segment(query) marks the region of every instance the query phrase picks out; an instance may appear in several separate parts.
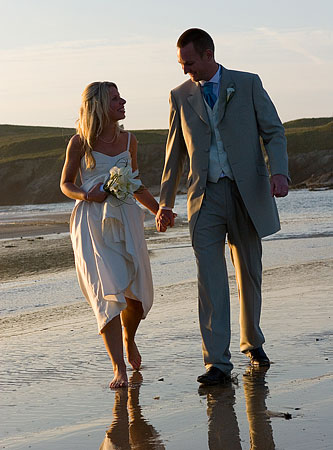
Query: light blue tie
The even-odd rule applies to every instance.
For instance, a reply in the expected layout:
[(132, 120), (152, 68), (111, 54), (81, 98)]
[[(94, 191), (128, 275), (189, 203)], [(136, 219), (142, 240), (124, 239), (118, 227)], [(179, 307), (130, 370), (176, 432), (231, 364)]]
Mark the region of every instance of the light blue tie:
[(206, 82), (203, 86), (203, 94), (206, 101), (212, 110), (214, 106), (217, 99), (217, 96), (214, 94), (213, 89), (214, 83), (212, 82)]

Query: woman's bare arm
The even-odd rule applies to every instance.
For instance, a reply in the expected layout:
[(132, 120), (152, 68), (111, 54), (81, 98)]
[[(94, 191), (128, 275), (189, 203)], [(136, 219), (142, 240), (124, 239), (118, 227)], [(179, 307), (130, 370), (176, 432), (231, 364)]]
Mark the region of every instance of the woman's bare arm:
[(81, 159), (83, 156), (83, 151), (79, 136), (75, 134), (71, 139), (67, 147), (66, 153), (66, 157), (62, 172), (60, 184), (61, 191), (68, 197), (72, 199), (79, 200), (102, 202), (104, 201), (107, 195), (105, 192), (101, 192), (99, 188), (102, 183), (96, 184), (93, 188), (86, 192), (75, 184), (75, 181), (80, 167)]
[[(138, 201), (155, 215), (158, 211), (159, 207), (158, 203), (150, 192), (147, 188), (143, 188), (133, 194), (137, 201)], [(138, 169), (137, 156), (137, 141), (134, 135), (132, 133), (131, 137), (130, 148), (129, 150), (131, 155), (132, 167), (133, 172)]]

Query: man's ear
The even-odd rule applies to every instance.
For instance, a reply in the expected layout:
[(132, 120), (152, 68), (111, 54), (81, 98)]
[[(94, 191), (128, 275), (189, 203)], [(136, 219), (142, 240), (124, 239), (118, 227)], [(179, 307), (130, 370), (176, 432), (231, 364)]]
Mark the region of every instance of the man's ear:
[(205, 49), (205, 54), (208, 61), (210, 61), (214, 58), (214, 54), (212, 50), (211, 49), (207, 49), (206, 51)]

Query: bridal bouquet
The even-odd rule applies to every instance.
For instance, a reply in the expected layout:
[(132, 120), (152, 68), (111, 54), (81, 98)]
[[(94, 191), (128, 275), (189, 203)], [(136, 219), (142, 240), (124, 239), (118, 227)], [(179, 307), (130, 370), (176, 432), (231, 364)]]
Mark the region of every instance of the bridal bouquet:
[(139, 174), (138, 170), (132, 173), (132, 169), (130, 165), (123, 167), (119, 167), (115, 166), (110, 169), (109, 174), (109, 178), (105, 182), (103, 186), (104, 191), (110, 193), (116, 197), (120, 200), (125, 200), (128, 198), (132, 198), (134, 193), (142, 184), (140, 180), (136, 178)]

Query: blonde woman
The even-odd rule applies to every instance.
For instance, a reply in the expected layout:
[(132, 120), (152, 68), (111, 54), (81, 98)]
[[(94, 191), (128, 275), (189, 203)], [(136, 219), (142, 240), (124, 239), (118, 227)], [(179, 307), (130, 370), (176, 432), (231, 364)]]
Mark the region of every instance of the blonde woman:
[[(82, 95), (82, 102), (77, 123), (77, 134), (72, 137), (68, 145), (60, 185), (62, 192), (68, 197), (76, 200), (70, 223), (71, 238), (75, 257), (75, 264), (80, 287), (85, 297), (95, 313), (99, 332), (102, 336), (113, 366), (114, 377), (110, 383), (111, 388), (126, 387), (128, 383), (123, 352), (123, 342), (128, 361), (135, 371), (141, 367), (141, 356), (135, 342), (135, 335), (141, 319), (145, 318), (152, 305), (153, 299), (153, 289), (149, 257), (145, 241), (143, 223), (144, 213), (131, 196), (122, 201), (102, 190), (111, 167), (122, 167), (130, 165), (133, 172), (137, 170), (137, 141), (134, 135), (121, 129), (117, 122), (125, 118), (125, 100), (121, 97), (115, 84), (111, 82), (94, 82), (87, 86)], [(159, 205), (147, 189), (142, 185), (134, 194), (135, 199), (156, 215)], [(77, 185), (75, 181), (80, 172), (81, 186)]]

